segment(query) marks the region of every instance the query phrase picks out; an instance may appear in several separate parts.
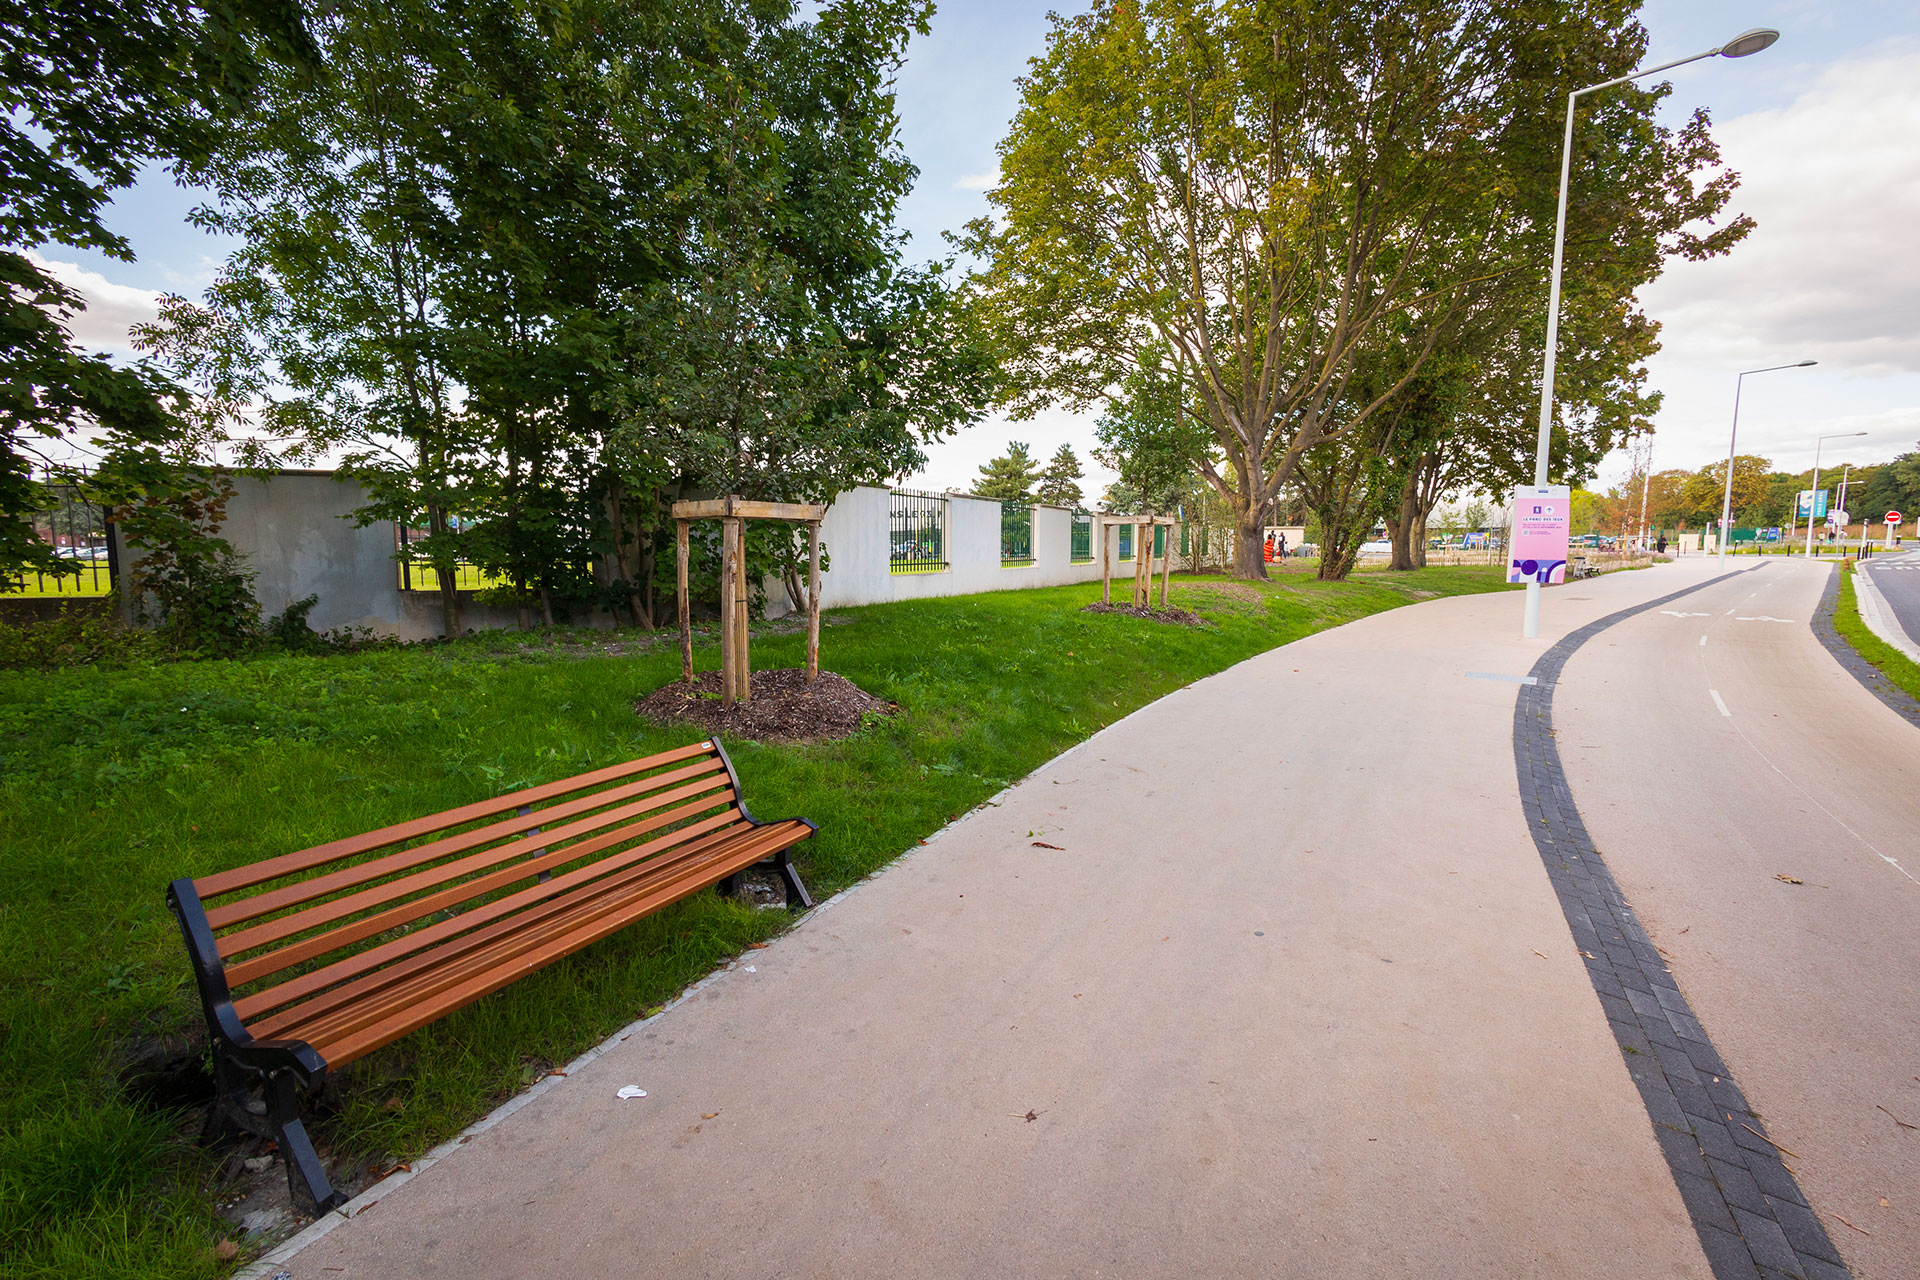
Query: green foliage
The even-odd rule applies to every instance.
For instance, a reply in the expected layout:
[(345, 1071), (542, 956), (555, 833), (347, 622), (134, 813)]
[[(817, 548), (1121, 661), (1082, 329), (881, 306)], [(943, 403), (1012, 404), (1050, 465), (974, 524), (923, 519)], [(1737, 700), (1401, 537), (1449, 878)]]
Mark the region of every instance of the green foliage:
[(121, 368), (73, 346), (68, 327), (82, 300), (37, 265), (27, 251), (50, 242), (131, 258), (126, 240), (106, 228), (101, 216), (113, 190), (127, 186), (147, 162), (202, 154), (208, 142), (208, 112), (234, 108), (250, 94), (265, 59), (302, 62), (309, 51), (296, 6), (281, 0), (161, 0), (157, 3), (37, 4), (6, 0), (0, 6), (0, 153), (6, 156), (7, 182), (0, 186), (0, 570), (62, 571), (22, 529), (18, 518), (44, 505), (45, 493), (29, 479), (28, 463), (45, 443), (84, 426), (104, 434), (110, 450), (156, 444), (176, 436), (177, 391), (152, 367)]
[[(593, 632), (587, 645), (559, 636), (497, 633), (447, 643), (326, 658), (293, 655), (52, 673), (0, 672), (0, 799), (11, 821), (0, 864), (10, 884), (0, 929), (0, 1250), (18, 1273), (139, 1280), (213, 1275), (217, 1159), (193, 1147), (194, 1116), (155, 1117), (130, 1103), (114, 1075), (115, 1049), (131, 1038), (194, 1029), (200, 1020), (176, 929), (162, 904), (165, 884), (681, 744), (700, 735), (638, 723), (631, 703), (678, 674), (673, 644), (607, 657), (600, 645), (658, 638)], [(1097, 585), (836, 610), (824, 642), (829, 666), (901, 708), (899, 714), (843, 742), (793, 746), (729, 743), (756, 812), (815, 818), (821, 833), (798, 851), (810, 886), (823, 898), (870, 873), (1011, 781), (1140, 705), (1277, 644), (1411, 599), (1377, 581), (1264, 592), (1254, 608), (1179, 581), (1172, 600), (1212, 622), (1199, 630), (1079, 612)], [(346, 1155), (417, 1155), (526, 1085), (529, 1069), (563, 1062), (782, 925), (769, 915), (701, 894), (353, 1066), (340, 1082), (346, 1113), (325, 1125), (322, 1141)], [(1406, 588), (1446, 594), (1499, 588), (1495, 571), (1432, 570), (1406, 579)], [(773, 668), (802, 662), (805, 637), (792, 631), (754, 637), (756, 662)], [(695, 655), (702, 670), (718, 663), (710, 630), (701, 630)]]
[(130, 578), (139, 609), (152, 612), (154, 625), (170, 648), (197, 655), (224, 656), (242, 652), (259, 634), (258, 605), (250, 592), (254, 574), (219, 532), (234, 488), (226, 472), (181, 465), (164, 471), (149, 469), (136, 493), (116, 508), (115, 519), (128, 544), (139, 549)]
[[(1364, 448), (1387, 464), (1371, 482), (1415, 490), (1426, 510), (1453, 486), (1497, 488), (1524, 465), (1526, 378), (1538, 366), (1539, 323), (1560, 149), (1559, 110), (1569, 89), (1628, 71), (1646, 49), (1630, 0), (1433, 0), (1373, 8), (1326, 0), (1271, 6), (1247, 0), (1102, 0), (1083, 16), (1057, 17), (1047, 50), (1022, 82), (1022, 105), (1002, 146), (996, 217), (970, 224), (965, 244), (988, 264), (974, 286), (1007, 367), (1015, 412), (1125, 400), (1125, 379), (1165, 361), (1184, 391), (1173, 403), (1209, 436), (1219, 459), (1202, 457), (1199, 470), (1235, 510), (1242, 574), (1258, 576), (1258, 528), (1308, 449), (1362, 433), (1393, 410), (1435, 356), (1475, 394), (1424, 397), (1451, 407), (1420, 431), (1374, 432)], [(1700, 231), (1727, 203), (1735, 178), (1720, 172), (1704, 114), (1673, 132), (1652, 123), (1663, 90), (1618, 89), (1587, 108), (1574, 168), (1591, 185), (1572, 200), (1556, 454), (1570, 476), (1580, 474), (1657, 404), (1641, 390), (1655, 332), (1631, 300), (1667, 256), (1722, 253), (1752, 225), (1743, 217)]]
[(1881, 671), (1894, 684), (1916, 700), (1920, 700), (1920, 665), (1884, 641), (1867, 627), (1860, 616), (1854, 582), (1855, 569), (1849, 567), (1844, 571), (1833, 617), (1834, 630), (1866, 661)]
[(1041, 478), (1042, 468), (1032, 457), (1025, 442), (1010, 442), (1008, 453), (990, 460), (979, 468), (980, 474), (971, 491), (974, 496), (1010, 503), (1026, 503), (1032, 500), (1034, 484)]
[(1095, 459), (1116, 472), (1123, 492), (1134, 496), (1138, 507), (1113, 509), (1170, 512), (1177, 507), (1212, 450), (1211, 436), (1200, 419), (1182, 409), (1187, 392), (1171, 362), (1150, 351), (1140, 365), (1127, 373), (1113, 402), (1097, 423)]
[(147, 629), (124, 626), (110, 615), (91, 609), (68, 605), (53, 619), (14, 625), (0, 623), (0, 670), (50, 670), (73, 666), (114, 666), (160, 660), (171, 655), (162, 639)]
[(1079, 508), (1085, 499), (1078, 481), (1084, 476), (1080, 462), (1071, 445), (1062, 443), (1039, 474), (1035, 500), (1043, 504), (1068, 508)]

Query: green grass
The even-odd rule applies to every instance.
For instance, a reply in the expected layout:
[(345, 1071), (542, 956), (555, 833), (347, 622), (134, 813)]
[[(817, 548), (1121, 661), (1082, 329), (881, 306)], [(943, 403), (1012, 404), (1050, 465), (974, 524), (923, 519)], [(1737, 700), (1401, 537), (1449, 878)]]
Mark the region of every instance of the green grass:
[[(143, 1037), (199, 1033), (194, 993), (162, 892), (173, 876), (198, 875), (702, 738), (703, 734), (641, 725), (630, 704), (677, 674), (672, 637), (633, 656), (605, 657), (573, 636), (491, 634), (448, 644), (352, 654), (0, 672), (0, 801), (5, 824), (0, 902), (0, 1251), (6, 1275), (80, 1277), (215, 1276), (217, 1163), (192, 1144), (197, 1115), (146, 1111), (117, 1082), (127, 1045)], [(1470, 567), (1375, 575), (1337, 585), (1295, 575), (1258, 588), (1195, 589), (1225, 579), (1178, 579), (1171, 600), (1210, 619), (1197, 630), (1078, 609), (1098, 597), (1098, 584), (835, 610), (822, 637), (823, 665), (900, 706), (900, 714), (841, 743), (795, 746), (729, 745), (757, 814), (813, 817), (822, 831), (799, 850), (804, 875), (820, 899), (852, 883), (1047, 759), (1145, 703), (1274, 645), (1418, 598), (1502, 589), (1497, 569)], [(786, 923), (784, 917), (701, 894), (341, 1072), (334, 1110), (316, 1123), (319, 1142), (343, 1159), (409, 1158)], [(761, 670), (802, 663), (803, 634), (756, 636), (753, 659)], [(718, 660), (710, 641), (696, 653), (703, 669)]]
[(1920, 699), (1920, 665), (1882, 640), (1867, 628), (1859, 612), (1853, 581), (1855, 570), (1850, 567), (1843, 573), (1833, 619), (1836, 632), (1851, 645), (1862, 658), (1885, 674), (1891, 682), (1916, 699)]

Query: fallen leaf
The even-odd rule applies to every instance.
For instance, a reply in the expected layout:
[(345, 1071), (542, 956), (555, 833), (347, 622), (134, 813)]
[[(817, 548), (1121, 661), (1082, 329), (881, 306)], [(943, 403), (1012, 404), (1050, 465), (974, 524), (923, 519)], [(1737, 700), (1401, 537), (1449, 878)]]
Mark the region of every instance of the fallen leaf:
[(218, 1260), (224, 1262), (234, 1261), (240, 1255), (240, 1249), (237, 1243), (230, 1238), (223, 1238), (213, 1248), (214, 1257)]
[(767, 949), (769, 944), (762, 942), (753, 942), (748, 944), (748, 949)]
[(710, 1120), (717, 1117), (721, 1112), (717, 1111), (712, 1113), (701, 1113), (701, 1118), (703, 1121)]
[(1890, 1207), (1889, 1201), (1885, 1196), (1880, 1199), (1880, 1206), (1884, 1208)]
[(394, 1097), (388, 1099), (382, 1108), (387, 1112), (392, 1113), (398, 1113), (404, 1110), (405, 1106), (404, 1100), (398, 1097)]
[(1774, 878), (1787, 884), (1798, 885), (1805, 883), (1800, 879), (1781, 873)]
[(1065, 851), (1063, 847), (1041, 841), (1032, 841), (1032, 847), (1047, 849), (1057, 851)]
[(383, 1178), (399, 1172), (412, 1172), (412, 1167), (410, 1163), (402, 1162), (385, 1169), (380, 1175)]

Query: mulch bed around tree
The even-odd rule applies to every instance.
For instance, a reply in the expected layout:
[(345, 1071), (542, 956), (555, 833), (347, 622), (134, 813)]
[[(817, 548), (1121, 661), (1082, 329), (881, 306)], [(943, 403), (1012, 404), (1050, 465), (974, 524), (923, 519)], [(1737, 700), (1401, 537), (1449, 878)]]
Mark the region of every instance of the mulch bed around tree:
[(744, 737), (761, 741), (794, 742), (845, 738), (859, 729), (868, 714), (891, 715), (898, 707), (871, 695), (840, 675), (822, 670), (813, 685), (807, 685), (803, 668), (753, 671), (750, 700), (730, 708), (722, 707), (719, 671), (700, 672), (690, 684), (677, 679), (634, 703), (640, 717), (662, 724), (689, 723), (722, 737)]
[(1193, 627), (1206, 626), (1205, 620), (1192, 612), (1175, 607), (1160, 610), (1123, 605), (1094, 602), (1083, 607), (1081, 611), (1099, 614), (1120, 614), (1170, 624)]

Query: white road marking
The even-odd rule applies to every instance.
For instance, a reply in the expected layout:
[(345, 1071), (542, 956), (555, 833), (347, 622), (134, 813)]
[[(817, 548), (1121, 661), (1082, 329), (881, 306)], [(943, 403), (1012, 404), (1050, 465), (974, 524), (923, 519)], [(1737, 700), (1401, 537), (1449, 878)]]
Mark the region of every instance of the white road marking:
[(1731, 713), (1721, 696), (1716, 690), (1710, 689), (1709, 692), (1714, 702), (1721, 714), (1725, 717), (1731, 718)]
[(1703, 634), (1699, 639), (1699, 645), (1703, 647), (1707, 644), (1708, 637)]
[(1660, 613), (1678, 618), (1701, 617), (1706, 617), (1711, 616), (1707, 613), (1701, 612), (1683, 612), (1671, 610), (1661, 610)]
[(1530, 675), (1516, 675), (1470, 671), (1464, 674), (1469, 678), (1473, 678), (1532, 686), (1538, 683), (1537, 678)]
[(1770, 622), (1791, 623), (1795, 620), (1775, 617), (1765, 615), (1760, 615), (1756, 616), (1743, 616), (1735, 619), (1741, 621), (1749, 621)]

